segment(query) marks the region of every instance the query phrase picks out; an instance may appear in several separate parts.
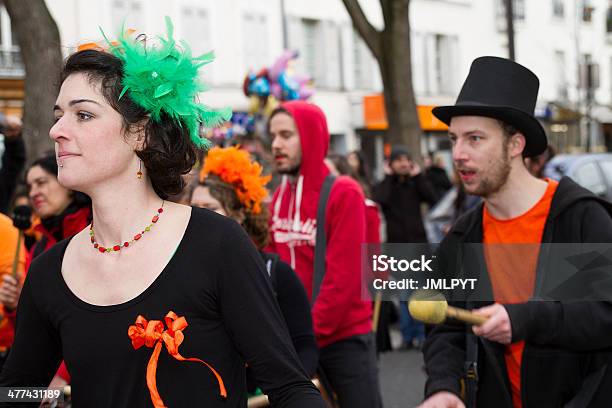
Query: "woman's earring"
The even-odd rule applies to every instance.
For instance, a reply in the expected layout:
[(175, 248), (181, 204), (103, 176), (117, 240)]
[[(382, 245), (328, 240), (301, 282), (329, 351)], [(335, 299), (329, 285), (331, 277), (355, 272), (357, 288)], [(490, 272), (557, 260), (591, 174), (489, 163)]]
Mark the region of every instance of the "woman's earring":
[(139, 160), (139, 169), (137, 173), (137, 177), (138, 179), (142, 179), (142, 174), (143, 176), (142, 169), (142, 160)]

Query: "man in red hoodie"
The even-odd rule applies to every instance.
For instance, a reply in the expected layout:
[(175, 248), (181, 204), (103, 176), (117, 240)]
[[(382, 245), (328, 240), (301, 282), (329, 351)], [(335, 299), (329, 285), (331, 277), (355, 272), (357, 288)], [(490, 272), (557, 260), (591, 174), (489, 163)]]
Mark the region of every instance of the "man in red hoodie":
[[(342, 408), (377, 408), (381, 406), (374, 339), (371, 330), (371, 304), (361, 299), (361, 244), (365, 242), (366, 221), (363, 192), (357, 182), (346, 176), (340, 176), (333, 182), (325, 210), (325, 232), (325, 274), (312, 307), (314, 330), (320, 350), (320, 364), (336, 393)], [(315, 105), (301, 101), (291, 101), (283, 104), (271, 114), (269, 128), (276, 170), (284, 176), (281, 184), (274, 194), (271, 206), (271, 228), (272, 242), (270, 250), (279, 254), (282, 259), (290, 264), (299, 276), (311, 300), (313, 291), (313, 277), (317, 223), (317, 210), (322, 186), (329, 171), (324, 163), (330, 138), (324, 113)]]

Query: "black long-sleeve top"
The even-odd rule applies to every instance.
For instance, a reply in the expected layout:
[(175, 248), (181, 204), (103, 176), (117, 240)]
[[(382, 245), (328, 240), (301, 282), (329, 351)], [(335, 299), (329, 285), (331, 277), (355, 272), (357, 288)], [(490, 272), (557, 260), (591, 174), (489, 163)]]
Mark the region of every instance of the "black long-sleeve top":
[[(311, 313), (311, 307), (305, 289), (299, 278), (289, 264), (286, 263), (279, 259), (269, 271), (272, 285), (282, 314), (287, 325), (288, 331), (301, 363), (309, 377), (314, 376), (318, 365), (318, 361), (319, 353), (315, 338)], [(268, 256), (262, 253), (263, 258)]]
[(2, 165), (0, 169), (0, 212), (7, 213), (10, 202), (16, 187), (18, 178), (25, 164), (26, 156), (25, 143), (21, 136), (11, 137), (12, 138), (4, 137), (4, 144), (5, 150), (2, 156)]
[(220, 398), (218, 384), (210, 370), (200, 363), (175, 360), (163, 346), (157, 369), (157, 389), (167, 407), (201, 406), (214, 407), (246, 407), (245, 362), (251, 368), (259, 384), (271, 400), (272, 406), (298, 408), (325, 407), (321, 397), (304, 372), (293, 348), (278, 307), (274, 299), (262, 259), (240, 226), (233, 221), (206, 210), (194, 208), (185, 233), (174, 255), (156, 280), (143, 292), (128, 302), (110, 306), (97, 306), (82, 301), (70, 291), (61, 274), (61, 264), (68, 241), (63, 241), (37, 258), (31, 266), (19, 303), (14, 344), (0, 377), (0, 386), (47, 386), (63, 357), (71, 376), (73, 405), (79, 407), (151, 407), (152, 403), (146, 381), (147, 364), (154, 349), (144, 346), (135, 351), (128, 336), (128, 329), (140, 314), (149, 320), (163, 320), (169, 310), (186, 318), (189, 326), (183, 331), (185, 338), (179, 349), (181, 356), (202, 359), (216, 369), (223, 379), (228, 394), (226, 402)]

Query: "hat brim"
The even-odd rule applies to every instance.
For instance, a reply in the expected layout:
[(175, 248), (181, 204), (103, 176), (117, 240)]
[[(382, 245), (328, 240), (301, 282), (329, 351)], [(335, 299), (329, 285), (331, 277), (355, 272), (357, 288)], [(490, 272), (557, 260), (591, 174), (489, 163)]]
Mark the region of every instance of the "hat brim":
[(545, 151), (548, 144), (545, 130), (537, 119), (531, 115), (520, 110), (511, 107), (499, 106), (458, 105), (452, 106), (443, 106), (435, 107), (432, 111), (433, 115), (447, 125), (450, 125), (451, 119), (456, 116), (482, 116), (501, 120), (515, 127), (524, 134), (526, 141), (524, 156), (529, 157), (537, 156)]

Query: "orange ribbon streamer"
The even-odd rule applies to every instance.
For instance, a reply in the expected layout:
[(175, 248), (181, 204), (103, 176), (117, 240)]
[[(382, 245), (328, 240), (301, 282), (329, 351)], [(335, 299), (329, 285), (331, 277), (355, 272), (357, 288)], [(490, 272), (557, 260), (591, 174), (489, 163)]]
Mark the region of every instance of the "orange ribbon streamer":
[(143, 346), (155, 348), (148, 363), (146, 378), (152, 401), (155, 408), (166, 408), (158, 392), (156, 384), (156, 374), (158, 359), (164, 343), (168, 352), (176, 359), (180, 361), (188, 361), (199, 362), (207, 366), (215, 376), (218, 382), (220, 390), (220, 394), (224, 399), (228, 396), (222, 378), (214, 368), (204, 361), (197, 358), (185, 358), (179, 353), (178, 349), (184, 339), (183, 330), (189, 325), (184, 317), (178, 317), (174, 312), (169, 311), (164, 319), (167, 329), (168, 330), (164, 330), (164, 324), (158, 320), (147, 321), (147, 319), (140, 315), (136, 319), (135, 324), (130, 326), (128, 330), (128, 335), (135, 350)]

